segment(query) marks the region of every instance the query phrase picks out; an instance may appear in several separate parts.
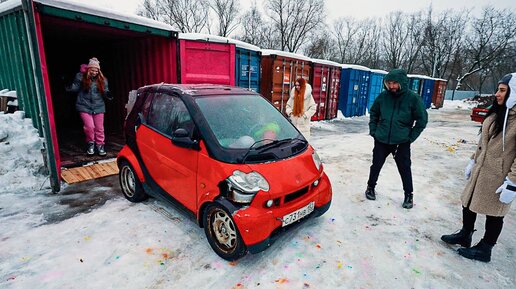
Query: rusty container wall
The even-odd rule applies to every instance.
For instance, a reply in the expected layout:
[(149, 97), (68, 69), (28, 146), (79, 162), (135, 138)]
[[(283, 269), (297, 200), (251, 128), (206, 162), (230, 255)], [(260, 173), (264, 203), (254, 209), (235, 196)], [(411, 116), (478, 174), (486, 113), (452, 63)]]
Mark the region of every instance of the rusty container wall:
[(190, 34), (180, 34), (179, 47), (179, 82), (183, 84), (197, 84), (206, 83), (228, 85), (235, 86), (235, 46), (234, 44), (211, 41), (211, 38), (216, 38), (216, 36), (206, 36), (205, 38), (193, 39)]
[(334, 70), (338, 67), (340, 71), (340, 64), (329, 61), (318, 59), (312, 59), (312, 75), (311, 79), (312, 89), (312, 94), (317, 106), (316, 113), (312, 116), (311, 121), (317, 121), (326, 119), (328, 113), (328, 109), (329, 99), (330, 95), (334, 94), (338, 95), (338, 89), (335, 93), (334, 88), (334, 84), (332, 87), (332, 70)]
[(289, 98), (289, 94), (296, 79), (301, 77), (306, 79), (310, 84), (311, 63), (310, 59), (304, 56), (296, 54), (272, 50), (262, 50), (262, 58), (261, 65), (262, 69), (261, 94), (265, 97), (279, 110), (283, 113), (285, 113), (286, 104)]
[(433, 94), (432, 99), (432, 103), (434, 108), (439, 108), (443, 107), (444, 100), (447, 83), (447, 81), (443, 79), (438, 79), (435, 81), (435, 85)]
[(329, 93), (327, 99), (327, 108), (326, 113), (327, 111), (326, 118), (327, 120), (337, 118), (338, 104), (340, 87), (341, 69), (340, 67), (333, 67), (330, 72), (330, 88)]

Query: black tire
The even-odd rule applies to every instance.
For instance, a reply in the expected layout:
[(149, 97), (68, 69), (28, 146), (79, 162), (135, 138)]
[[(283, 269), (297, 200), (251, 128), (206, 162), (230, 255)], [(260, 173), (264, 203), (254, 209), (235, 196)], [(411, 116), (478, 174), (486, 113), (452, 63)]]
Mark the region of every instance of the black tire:
[(203, 224), (206, 236), (210, 245), (215, 252), (222, 258), (229, 261), (233, 261), (239, 259), (247, 253), (247, 249), (237, 228), (229, 212), (222, 206), (216, 203), (214, 203), (207, 206), (203, 214)]
[(129, 201), (137, 203), (145, 200), (149, 197), (144, 191), (143, 187), (140, 181), (136, 175), (132, 166), (126, 161), (121, 161), (119, 167), (119, 180), (121, 189), (124, 196)]

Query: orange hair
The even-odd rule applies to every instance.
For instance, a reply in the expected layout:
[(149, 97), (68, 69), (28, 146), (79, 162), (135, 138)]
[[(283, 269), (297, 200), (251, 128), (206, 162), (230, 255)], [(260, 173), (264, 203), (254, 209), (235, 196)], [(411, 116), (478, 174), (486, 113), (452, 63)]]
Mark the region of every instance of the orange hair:
[(304, 98), (306, 86), (306, 80), (303, 78), (299, 78), (295, 81), (300, 84), (300, 88), (298, 91), (295, 87), (294, 90), (294, 101), (292, 114), (297, 117), (303, 116), (304, 112)]
[[(84, 74), (83, 72), (82, 83), (82, 89), (85, 91), (89, 91), (90, 89), (91, 84), (92, 80), (88, 77), (89, 73), (89, 68)], [(99, 73), (96, 80), (97, 87), (100, 93), (103, 94), (104, 92), (105, 87), (104, 86), (104, 80), (105, 78), (101, 71), (99, 69)]]

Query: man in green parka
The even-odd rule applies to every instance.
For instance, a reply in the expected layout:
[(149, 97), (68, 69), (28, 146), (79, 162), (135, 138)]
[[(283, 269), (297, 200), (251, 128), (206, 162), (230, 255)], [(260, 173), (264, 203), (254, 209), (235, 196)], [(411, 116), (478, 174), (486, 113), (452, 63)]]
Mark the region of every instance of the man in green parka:
[(403, 183), (404, 197), (402, 207), (408, 209), (413, 208), (413, 189), (411, 169), (410, 148), (411, 143), (414, 142), (425, 128), (428, 120), (428, 116), (420, 96), (409, 89), (407, 73), (402, 69), (394, 69), (384, 77), (384, 85), (386, 89), (376, 99), (371, 108), (369, 126), (370, 134), (374, 139), (373, 158), (368, 181), (368, 185), (365, 194), (367, 199), (372, 200), (376, 199), (375, 187), (382, 167), (388, 155), (392, 154), (394, 158)]

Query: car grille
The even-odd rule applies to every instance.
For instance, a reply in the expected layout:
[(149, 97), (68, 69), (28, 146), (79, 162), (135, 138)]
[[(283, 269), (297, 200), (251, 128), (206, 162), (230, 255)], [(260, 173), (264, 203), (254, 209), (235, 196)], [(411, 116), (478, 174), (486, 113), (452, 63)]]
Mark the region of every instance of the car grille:
[(309, 191), (309, 187), (307, 186), (295, 192), (289, 194), (284, 197), (284, 203), (287, 203), (297, 199), (298, 198), (302, 197), (304, 195)]

